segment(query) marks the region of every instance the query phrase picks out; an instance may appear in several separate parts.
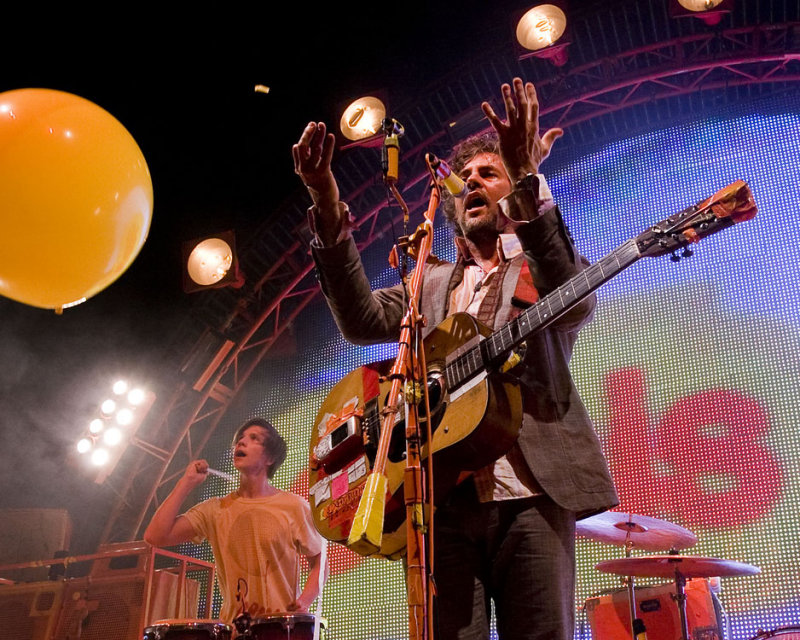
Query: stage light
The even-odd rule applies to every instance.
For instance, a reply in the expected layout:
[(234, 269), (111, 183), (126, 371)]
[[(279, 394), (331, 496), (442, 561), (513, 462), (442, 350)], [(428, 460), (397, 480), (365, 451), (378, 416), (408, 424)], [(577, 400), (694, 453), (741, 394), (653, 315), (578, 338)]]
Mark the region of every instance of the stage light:
[(380, 134), (382, 121), (386, 116), (387, 110), (382, 100), (373, 96), (364, 96), (354, 101), (345, 109), (340, 121), (340, 130), (347, 139), (356, 142), (365, 140)]
[(523, 54), (520, 59), (527, 57), (534, 56), (550, 60), (556, 66), (561, 66), (567, 62), (567, 47), (569, 43), (564, 37), (567, 26), (567, 20), (565, 12), (558, 6), (554, 4), (542, 4), (534, 7), (525, 12), (517, 22), (516, 31), (516, 38), (519, 45), (529, 53)]
[(679, 4), (686, 9), (697, 12), (707, 11), (716, 7), (722, 3), (722, 0), (678, 0)]
[(106, 465), (109, 461), (110, 457), (109, 453), (106, 449), (100, 448), (96, 448), (91, 454), (90, 459), (93, 465), (100, 467)]
[(87, 452), (91, 450), (93, 443), (90, 438), (83, 438), (77, 442), (77, 448), (78, 452), (82, 454)]
[(226, 231), (221, 233), (183, 243), (182, 247), (184, 270), (184, 291), (188, 293), (211, 288), (231, 287), (238, 288), (244, 285), (244, 276), (239, 272), (235, 246), (235, 237), (233, 231)]
[(190, 276), (195, 283), (206, 286), (217, 284), (227, 273), (233, 263), (233, 255), (231, 247), (223, 240), (216, 238), (209, 238), (198, 243), (192, 251), (188, 259), (187, 268)]
[(134, 415), (132, 410), (127, 408), (123, 408), (118, 411), (116, 415), (116, 421), (119, 425), (124, 426), (131, 425), (134, 419)]
[(730, 13), (733, 9), (733, 4), (732, 0), (670, 0), (669, 8), (671, 17), (675, 18), (692, 17), (698, 18), (710, 26), (718, 25), (725, 14)]
[(103, 442), (107, 445), (111, 446), (115, 446), (121, 442), (123, 436), (122, 432), (119, 428), (113, 427), (105, 431), (103, 435)]
[(546, 4), (532, 8), (524, 14), (517, 26), (516, 34), (518, 42), (528, 50), (536, 51), (552, 45), (562, 36), (566, 26), (566, 17), (563, 11), (554, 5)]
[[(77, 451), (94, 470), (94, 481), (99, 484), (113, 471), (126, 447), (121, 445), (134, 436), (155, 400), (155, 396), (152, 392), (136, 387), (131, 389), (128, 383), (119, 380), (111, 385), (112, 391), (119, 396), (117, 400), (107, 399), (102, 402), (96, 411), (101, 417), (96, 417), (90, 421), (86, 430), (76, 445)], [(104, 446), (98, 447), (101, 442)]]
[(119, 380), (112, 385), (112, 390), (115, 395), (123, 395), (128, 389), (128, 383), (123, 380)]

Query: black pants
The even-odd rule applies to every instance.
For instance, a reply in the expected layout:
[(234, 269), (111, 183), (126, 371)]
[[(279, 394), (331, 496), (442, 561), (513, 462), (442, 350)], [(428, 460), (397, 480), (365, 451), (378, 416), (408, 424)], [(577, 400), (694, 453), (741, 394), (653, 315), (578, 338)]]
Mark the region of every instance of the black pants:
[(561, 509), (547, 495), (479, 504), (471, 482), (466, 482), (436, 511), (434, 527), (434, 571), (437, 593), (437, 640), (488, 640), (492, 599), (495, 607), (499, 640), (571, 640), (574, 634), (575, 540), (575, 513)]

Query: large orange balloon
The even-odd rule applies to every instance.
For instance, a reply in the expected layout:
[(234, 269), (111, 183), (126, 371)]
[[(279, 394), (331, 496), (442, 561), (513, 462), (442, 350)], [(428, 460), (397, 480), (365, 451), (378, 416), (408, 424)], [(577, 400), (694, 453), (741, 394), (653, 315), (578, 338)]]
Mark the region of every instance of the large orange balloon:
[(144, 158), (136, 142), (118, 120), (94, 103), (72, 94), (46, 89), (21, 89), (0, 94), (0, 295), (34, 306), (59, 310), (89, 298), (117, 279), (130, 265), (145, 242), (151, 221), (153, 198), (151, 177)]

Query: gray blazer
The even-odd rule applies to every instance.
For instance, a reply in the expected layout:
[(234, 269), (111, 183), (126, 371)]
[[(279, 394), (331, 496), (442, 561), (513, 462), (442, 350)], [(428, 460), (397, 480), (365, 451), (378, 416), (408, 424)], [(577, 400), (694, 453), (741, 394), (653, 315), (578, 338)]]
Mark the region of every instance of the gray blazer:
[[(523, 400), (523, 422), (519, 437), (520, 447), (531, 472), (545, 492), (558, 504), (582, 517), (608, 509), (619, 502), (597, 435), (573, 382), (568, 365), (579, 329), (592, 318), (596, 300), (591, 296), (527, 340), (527, 350), (519, 377)], [(348, 239), (332, 247), (323, 247), (312, 242), (312, 255), (316, 264), (320, 285), (339, 328), (346, 339), (356, 344), (396, 341), (404, 312), (403, 293), (400, 286), (371, 291), (355, 243)], [(495, 319), (495, 330), (507, 322), (513, 310), (512, 298), (522, 260), (526, 260), (539, 295), (543, 297), (587, 266), (589, 262), (578, 254), (557, 209), (553, 207), (538, 218), (516, 230), (524, 252), (512, 261), (504, 281), (501, 305)], [(448, 314), (450, 292), (461, 282), (463, 263), (432, 262), (426, 265), (420, 308), (430, 328), (437, 326)]]

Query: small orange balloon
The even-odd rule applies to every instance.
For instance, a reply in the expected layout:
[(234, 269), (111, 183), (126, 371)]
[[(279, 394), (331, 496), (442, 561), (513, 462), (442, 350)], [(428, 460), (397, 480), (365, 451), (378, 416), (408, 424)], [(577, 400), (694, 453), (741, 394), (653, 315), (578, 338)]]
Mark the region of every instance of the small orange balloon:
[(152, 215), (153, 199), (152, 183), (146, 162), (134, 139), (118, 120), (96, 104), (72, 94), (48, 89), (21, 89), (0, 94), (0, 295), (34, 306), (58, 311), (88, 299), (116, 280), (132, 263), (146, 240)]

